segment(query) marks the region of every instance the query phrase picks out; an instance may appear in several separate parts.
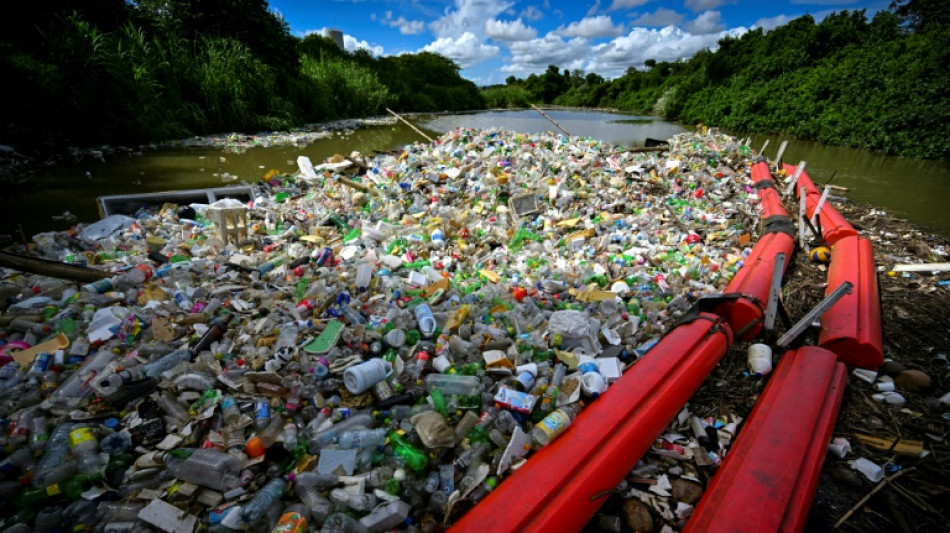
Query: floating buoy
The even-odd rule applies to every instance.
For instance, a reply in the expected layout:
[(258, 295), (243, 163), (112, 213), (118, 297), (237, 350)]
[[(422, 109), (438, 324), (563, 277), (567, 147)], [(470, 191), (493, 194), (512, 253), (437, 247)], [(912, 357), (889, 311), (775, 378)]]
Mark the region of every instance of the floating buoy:
[(810, 254), (810, 257), (812, 261), (825, 264), (829, 263), (831, 258), (831, 251), (829, 248), (821, 246), (823, 247), (818, 247), (812, 250)]

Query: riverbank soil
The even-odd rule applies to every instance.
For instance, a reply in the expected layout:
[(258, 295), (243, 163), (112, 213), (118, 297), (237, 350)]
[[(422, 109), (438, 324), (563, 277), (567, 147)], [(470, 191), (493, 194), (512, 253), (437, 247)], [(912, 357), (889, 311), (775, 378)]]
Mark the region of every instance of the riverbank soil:
[[(887, 274), (896, 263), (947, 262), (942, 252), (950, 249), (950, 238), (932, 235), (908, 222), (866, 205), (836, 202), (836, 208), (872, 243), (879, 272), (886, 363), (879, 374), (896, 376), (903, 370), (918, 370), (930, 377), (930, 386), (916, 391), (902, 384), (895, 389), (907, 399), (903, 405), (890, 405), (873, 400), (874, 386), (850, 374), (833, 436), (849, 440), (852, 451), (845, 457), (827, 456), (806, 529), (808, 533), (845, 532), (950, 532), (950, 449), (946, 441), (950, 428), (950, 406), (939, 404), (938, 398), (950, 390), (950, 367), (940, 356), (950, 353), (950, 287), (938, 283), (950, 279), (950, 272), (938, 273)], [(702, 491), (716, 472), (715, 466), (657, 456), (655, 450), (626, 478), (630, 488), (613, 494), (584, 531), (622, 531), (661, 532), (665, 526), (681, 531), (685, 520), (674, 516), (661, 517), (661, 505), (640, 505), (639, 500), (651, 500), (656, 471), (699, 479), (691, 490)], [(736, 416), (746, 419), (768, 379), (751, 377), (746, 364), (748, 343), (736, 343), (686, 406), (693, 416), (727, 419)], [(792, 322), (796, 322), (823, 299), (828, 269), (797, 249), (786, 274), (782, 302)], [(904, 471), (866, 501), (857, 506), (877, 485), (849, 467), (848, 462), (862, 456), (884, 467), (886, 477)], [(924, 457), (900, 455), (863, 444), (857, 434), (895, 440), (924, 451)], [(809, 328), (790, 348), (802, 345), (817, 345), (818, 328)], [(776, 336), (757, 340), (773, 344), (788, 327), (779, 324)], [(672, 500), (681, 501), (684, 493), (674, 481)], [(690, 432), (675, 420), (668, 431)], [(838, 527), (834, 526), (856, 508)], [(775, 352), (776, 365), (782, 354)]]

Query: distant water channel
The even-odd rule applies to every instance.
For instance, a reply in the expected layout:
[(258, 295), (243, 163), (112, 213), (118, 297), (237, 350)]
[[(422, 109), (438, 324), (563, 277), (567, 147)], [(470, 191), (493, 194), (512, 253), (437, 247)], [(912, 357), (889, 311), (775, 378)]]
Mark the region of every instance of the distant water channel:
[[(395, 125), (369, 126), (347, 133), (339, 133), (304, 146), (281, 145), (251, 148), (242, 153), (232, 153), (216, 148), (182, 148), (148, 151), (140, 156), (113, 156), (105, 162), (88, 162), (75, 166), (55, 169), (46, 174), (35, 177), (31, 185), (21, 191), (0, 193), (0, 233), (14, 233), (19, 222), (28, 235), (41, 231), (68, 228), (68, 223), (51, 219), (67, 209), (81, 221), (90, 222), (99, 218), (96, 197), (113, 194), (129, 194), (191, 188), (216, 187), (256, 181), (271, 168), (290, 173), (296, 171), (296, 157), (306, 154), (315, 164), (337, 153), (346, 155), (356, 150), (364, 154), (394, 149), (421, 139), (409, 128), (399, 123)], [(858, 150), (824, 146), (816, 143), (792, 141), (784, 160), (795, 163), (803, 159), (816, 183), (826, 182), (834, 173), (834, 183), (852, 189), (846, 196), (879, 206), (946, 235), (950, 235), (950, 218), (945, 214), (950, 198), (950, 163), (914, 160), (880, 155)], [(646, 138), (664, 139), (683, 131), (684, 127), (648, 117), (591, 111), (553, 110), (547, 113), (574, 135), (593, 138), (624, 146), (642, 146)], [(413, 122), (433, 137), (455, 128), (502, 128), (531, 133), (559, 130), (534, 110), (521, 111), (489, 111), (469, 114), (417, 116)], [(772, 138), (766, 154), (773, 158), (780, 139)], [(766, 137), (753, 136), (753, 148), (760, 149)], [(223, 181), (224, 174), (238, 177), (233, 181)]]

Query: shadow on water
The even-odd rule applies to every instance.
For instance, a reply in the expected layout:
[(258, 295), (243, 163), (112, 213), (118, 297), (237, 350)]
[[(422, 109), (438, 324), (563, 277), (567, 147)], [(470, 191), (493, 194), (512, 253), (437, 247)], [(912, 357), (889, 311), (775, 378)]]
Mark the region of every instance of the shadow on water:
[[(115, 156), (105, 163), (89, 162), (74, 166), (58, 168), (34, 178), (31, 184), (22, 190), (0, 193), (0, 234), (15, 234), (18, 223), (22, 223), (27, 236), (42, 231), (66, 229), (70, 224), (50, 218), (68, 209), (85, 223), (98, 219), (97, 196), (114, 194), (127, 194), (232, 185), (256, 181), (271, 168), (288, 173), (296, 172), (296, 157), (306, 154), (315, 164), (337, 153), (347, 155), (354, 151), (369, 155), (375, 150), (388, 151), (423, 139), (402, 123), (392, 126), (373, 126), (319, 140), (306, 146), (262, 146), (251, 148), (242, 153), (231, 153), (221, 149), (180, 149), (152, 151), (138, 157)], [(824, 183), (834, 174), (834, 184), (852, 188), (847, 197), (880, 207), (946, 235), (950, 235), (950, 218), (944, 214), (950, 199), (950, 162), (925, 161), (887, 156), (854, 149), (825, 146), (813, 142), (791, 141), (784, 160), (794, 163), (806, 159), (808, 170), (817, 183)], [(574, 135), (596, 139), (622, 146), (642, 146), (646, 138), (665, 139), (684, 131), (683, 127), (650, 117), (596, 111), (550, 110), (548, 114)], [(455, 128), (499, 128), (530, 133), (557, 131), (556, 127), (534, 110), (494, 111), (452, 115), (424, 115), (413, 118), (413, 122), (433, 137)], [(770, 137), (768, 155), (774, 157), (780, 138)], [(753, 136), (752, 148), (760, 149), (767, 136)], [(222, 180), (223, 173), (238, 177), (233, 181)]]

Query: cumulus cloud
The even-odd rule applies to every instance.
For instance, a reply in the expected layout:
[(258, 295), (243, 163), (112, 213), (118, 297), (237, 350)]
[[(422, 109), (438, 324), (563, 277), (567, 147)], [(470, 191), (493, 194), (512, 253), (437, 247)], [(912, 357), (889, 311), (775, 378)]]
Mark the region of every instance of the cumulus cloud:
[(635, 26), (644, 26), (663, 27), (671, 25), (679, 25), (683, 20), (685, 16), (675, 11), (661, 7), (651, 13), (644, 13), (631, 22)]
[(364, 49), (374, 56), (380, 56), (384, 54), (384, 48), (381, 46), (371, 44), (364, 40), (359, 40), (354, 37), (344, 33), (343, 39), (344, 41), (344, 49), (349, 52), (353, 52), (359, 49)]
[(566, 27), (559, 28), (555, 33), (565, 37), (583, 37), (587, 38), (610, 37), (618, 36), (623, 34), (623, 29), (622, 25), (615, 26), (610, 17), (606, 15), (591, 17), (586, 17), (578, 21), (573, 22)]
[(752, 26), (754, 28), (761, 28), (765, 31), (767, 31), (786, 24), (794, 18), (783, 14), (772, 17), (758, 19)]
[[(393, 17), (393, 11), (386, 11), (383, 18), (379, 20), (382, 24), (399, 29), (401, 35), (414, 35), (422, 33), (425, 29), (425, 25), (423, 21), (419, 20), (410, 21), (401, 16), (395, 20)], [(376, 21), (376, 15), (374, 14), (370, 18)]]
[(520, 17), (513, 21), (501, 21), (493, 19), (488, 20), (485, 24), (485, 34), (489, 37), (498, 41), (503, 41), (508, 42), (529, 40), (537, 37), (537, 33), (536, 29), (525, 25)]
[(613, 1), (607, 11), (612, 11), (624, 9), (629, 9), (640, 6), (645, 4), (650, 0), (613, 0)]
[(498, 46), (484, 44), (472, 32), (465, 32), (456, 39), (449, 37), (440, 38), (422, 48), (421, 50), (440, 54), (453, 60), (463, 69), (467, 69), (490, 58), (497, 56), (500, 50)]
[(431, 22), (428, 28), (439, 38), (448, 38), (453, 39), (467, 32), (472, 33), (477, 39), (483, 37), (483, 31), (485, 20), (494, 19), (506, 12), (514, 3), (501, 0), (455, 0), (454, 8), (446, 8), (443, 16)]
[(628, 67), (638, 67), (649, 58), (659, 61), (672, 61), (690, 57), (704, 48), (716, 49), (718, 40), (728, 35), (733, 37), (740, 36), (748, 30), (744, 27), (739, 27), (716, 34), (692, 34), (672, 25), (658, 30), (639, 27), (632, 29), (627, 35), (616, 38), (609, 42), (593, 47), (592, 52), (593, 57), (585, 70), (598, 73), (606, 77), (615, 77), (624, 73)]
[(556, 65), (562, 68), (575, 69), (582, 68), (590, 52), (590, 46), (584, 38), (578, 37), (567, 41), (560, 36), (550, 33), (544, 37), (527, 41), (515, 42), (510, 45), (511, 62), (500, 69), (504, 72), (519, 75), (545, 70), (550, 65)]
[(543, 18), (544, 14), (537, 6), (529, 5), (520, 13), (520, 17), (522, 17), (530, 21), (537, 21)]
[(713, 9), (728, 3), (730, 3), (730, 0), (686, 0), (684, 5), (688, 8), (695, 12)]
[(690, 33), (699, 34), (708, 34), (720, 32), (726, 28), (721, 18), (721, 13), (718, 11), (705, 11), (698, 16), (693, 20), (686, 23), (684, 29)]

